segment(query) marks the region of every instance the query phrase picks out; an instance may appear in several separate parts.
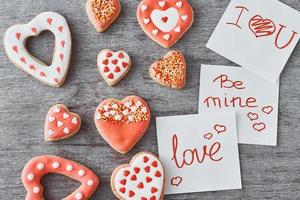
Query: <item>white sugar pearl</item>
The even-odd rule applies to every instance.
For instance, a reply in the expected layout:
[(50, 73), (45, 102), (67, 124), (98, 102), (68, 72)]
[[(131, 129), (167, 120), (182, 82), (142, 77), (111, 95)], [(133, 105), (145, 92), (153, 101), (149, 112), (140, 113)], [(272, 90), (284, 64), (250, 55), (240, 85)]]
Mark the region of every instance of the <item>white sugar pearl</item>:
[(85, 175), (85, 171), (83, 170), (79, 170), (78, 173), (79, 176), (84, 176)]
[(30, 173), (27, 175), (27, 180), (31, 181), (34, 180), (34, 174)]
[(63, 130), (64, 133), (66, 134), (70, 133), (70, 131), (68, 127), (65, 127)]
[(83, 197), (82, 193), (78, 192), (78, 194), (77, 192), (75, 196), (76, 200), (81, 200)]
[(37, 165), (37, 169), (41, 170), (44, 169), (44, 164), (42, 163), (38, 163)]
[(59, 127), (63, 126), (64, 123), (60, 121), (57, 121), (57, 126)]
[(51, 122), (55, 121), (55, 117), (51, 116), (48, 118), (49, 123), (50, 122)]
[(65, 119), (69, 118), (69, 114), (65, 113), (63, 115), (64, 120)]
[(55, 107), (53, 111), (56, 113), (59, 113), (60, 111), (61, 110), (57, 107)]
[(61, 165), (57, 162), (53, 162), (55, 163), (52, 163), (52, 167), (55, 169), (59, 168), (60, 166)]
[(73, 166), (71, 165), (67, 165), (66, 170), (68, 171), (72, 171), (73, 170)]
[[(77, 118), (75, 117), (73, 117), (71, 121), (73, 124), (77, 124), (78, 122)], [(98, 112), (97, 114), (99, 114)]]
[(92, 186), (94, 183), (95, 182), (91, 179), (90, 178), (87, 182), (88, 186)]
[(50, 136), (54, 135), (54, 131), (52, 130), (48, 130), (48, 135)]
[(34, 187), (33, 190), (33, 192), (37, 194), (38, 193), (40, 192), (40, 188), (38, 187)]

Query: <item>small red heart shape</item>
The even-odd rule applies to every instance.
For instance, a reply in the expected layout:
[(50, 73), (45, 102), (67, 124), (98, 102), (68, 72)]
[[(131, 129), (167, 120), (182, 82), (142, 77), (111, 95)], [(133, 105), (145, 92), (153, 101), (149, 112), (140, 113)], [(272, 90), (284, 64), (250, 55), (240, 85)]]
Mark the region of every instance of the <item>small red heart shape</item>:
[(257, 113), (249, 112), (247, 115), (247, 116), (250, 120), (251, 121), (257, 120), (259, 117)]
[(162, 20), (165, 24), (168, 20), (168, 17), (164, 16), (166, 17), (162, 17)]
[(262, 112), (264, 112), (266, 114), (271, 114), (273, 110), (273, 107), (271, 106), (266, 106), (262, 108)]
[(175, 186), (179, 186), (181, 183), (183, 179), (182, 177), (178, 176), (174, 177), (171, 179), (171, 185)]
[(266, 127), (265, 123), (261, 122), (257, 123), (254, 123), (253, 126), (254, 129), (259, 132), (263, 131)]
[(256, 38), (267, 36), (269, 36), (273, 34), (275, 32), (276, 28), (276, 27), (273, 21), (269, 19), (265, 19), (261, 16), (260, 15), (256, 15), (252, 17), (249, 22), (249, 27), (251, 31), (252, 31)]
[(226, 126), (218, 124), (217, 123), (214, 127), (214, 129), (217, 133), (218, 134), (226, 132)]

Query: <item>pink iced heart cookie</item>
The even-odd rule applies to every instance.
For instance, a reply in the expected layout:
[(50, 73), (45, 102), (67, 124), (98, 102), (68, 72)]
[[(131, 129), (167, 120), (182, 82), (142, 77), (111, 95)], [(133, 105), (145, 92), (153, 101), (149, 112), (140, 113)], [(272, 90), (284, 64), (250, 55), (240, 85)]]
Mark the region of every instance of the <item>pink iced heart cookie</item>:
[[(19, 68), (32, 76), (37, 79), (51, 86), (58, 87), (62, 85), (66, 77), (68, 71), (71, 52), (71, 36), (69, 28), (67, 23), (64, 17), (57, 13), (53, 12), (44, 12), (37, 16), (27, 24), (20, 25), (20, 24), (12, 26), (6, 31), (4, 38), (4, 44), (6, 52), (10, 60)], [(46, 30), (52, 32), (55, 36), (55, 49), (53, 55), (52, 64), (48, 66), (36, 58), (31, 55), (27, 50), (25, 46), (26, 41), (29, 37), (34, 36), (38, 36), (41, 32)]]
[(140, 25), (146, 34), (152, 39), (159, 44), (167, 48), (173, 46), (184, 34), (190, 27), (192, 25), (194, 16), (192, 7), (187, 0), (142, 0), (139, 5), (137, 11), (137, 18)]
[(57, 104), (53, 106), (52, 106), (48, 112), (47, 116), (46, 116), (44, 133), (46, 142), (47, 141), (53, 141), (65, 139), (70, 137), (76, 134), (80, 128), (81, 126), (81, 119), (79, 115), (75, 113), (70, 112), (66, 106), (61, 104)]
[(125, 51), (121, 51), (113, 52), (114, 51), (107, 49), (103, 49), (98, 55), (97, 62), (97, 66), (100, 73), (109, 86), (113, 86), (119, 82), (122, 78), (126, 76), (126, 75), (129, 71), (131, 67), (131, 60), (129, 56)]
[(165, 178), (164, 171), (163, 167), (160, 161), (156, 156), (151, 153), (147, 152), (141, 152), (134, 156), (129, 164), (125, 164), (118, 167), (113, 171), (111, 178), (111, 186), (112, 190), (117, 198), (123, 200), (159, 200), (163, 199), (164, 193), (164, 182)]
[(118, 17), (120, 13), (121, 9), (121, 5), (119, 1), (120, 0), (88, 0), (86, 4), (86, 11), (89, 18), (95, 28), (98, 32), (104, 32)]

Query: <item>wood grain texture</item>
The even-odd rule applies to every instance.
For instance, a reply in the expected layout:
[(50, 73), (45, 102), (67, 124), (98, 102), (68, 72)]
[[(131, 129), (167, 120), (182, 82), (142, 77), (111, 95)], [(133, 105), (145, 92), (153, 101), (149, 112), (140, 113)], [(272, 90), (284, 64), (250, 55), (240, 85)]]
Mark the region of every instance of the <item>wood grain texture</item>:
[[(143, 150), (151, 151), (157, 154), (157, 147), (154, 117), (159, 116), (190, 114), (197, 113), (200, 63), (233, 65), (229, 61), (206, 48), (205, 45), (228, 4), (230, 0), (189, 0), (195, 11), (195, 20), (193, 26), (186, 34), (172, 49), (180, 50), (185, 54), (187, 62), (187, 84), (183, 92), (159, 86), (152, 81), (148, 74), (148, 70), (152, 62), (161, 57), (168, 51), (150, 40), (143, 32), (137, 22), (135, 14), (138, 1), (134, 0), (123, 0), (121, 14), (117, 21), (104, 33), (97, 33), (89, 22), (85, 12), (85, 0), (64, 1), (60, 0), (0, 0), (0, 39), (8, 27), (14, 24), (28, 22), (36, 15), (43, 11), (55, 11), (65, 16), (70, 26), (73, 38), (73, 51), (70, 70), (65, 83), (62, 88), (53, 88), (45, 85), (19, 70), (5, 56), (2, 38), (0, 44), (0, 97), (0, 200), (15, 200), (24, 199), (26, 192), (21, 182), (21, 171), (26, 162), (34, 156), (44, 154), (51, 154), (74, 160), (87, 166), (95, 171), (100, 177), (102, 182), (92, 199), (115, 199), (111, 191), (109, 182), (111, 172), (117, 165), (128, 162), (133, 155)], [(293, 53), (281, 76), (278, 139), (278, 147), (239, 145), (243, 186), (243, 190), (236, 190), (165, 196), (165, 199), (300, 199), (300, 97), (300, 49), (298, 45)], [(101, 100), (111, 97), (121, 98), (131, 94), (138, 95), (146, 99), (153, 113), (152, 121), (148, 132), (135, 147), (132, 151), (125, 155), (121, 155), (108, 146), (104, 140), (98, 134), (93, 121), (94, 110)], [(83, 121), (81, 129), (78, 134), (67, 140), (51, 143), (45, 143), (43, 139), (43, 131), (44, 119), (49, 108), (55, 103), (62, 103), (81, 116)], [(96, 66), (96, 55), (103, 48), (110, 48), (114, 50), (124, 49), (131, 55), (133, 62), (133, 67), (127, 76), (114, 88), (108, 87), (98, 73)], [(45, 199), (60, 199), (68, 194), (78, 186), (76, 182), (57, 175), (49, 175), (42, 180), (46, 188)], [(36, 39), (29, 41), (28, 47), (35, 55), (50, 63), (53, 46), (50, 33), (47, 33)], [(299, 0), (283, 0), (295, 9), (300, 10)]]

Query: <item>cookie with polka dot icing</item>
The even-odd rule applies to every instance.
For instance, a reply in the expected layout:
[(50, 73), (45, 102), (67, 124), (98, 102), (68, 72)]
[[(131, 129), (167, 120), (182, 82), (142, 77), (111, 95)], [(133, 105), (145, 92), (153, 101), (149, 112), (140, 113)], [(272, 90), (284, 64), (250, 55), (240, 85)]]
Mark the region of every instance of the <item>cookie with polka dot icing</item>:
[(73, 193), (63, 199), (66, 200), (86, 200), (90, 198), (97, 188), (99, 184), (99, 179), (95, 173), (86, 167), (75, 162), (70, 160), (65, 159), (60, 157), (48, 155), (43, 155), (32, 158), (25, 166), (22, 172), (22, 181), (27, 191), (26, 200), (43, 200), (43, 193), (44, 189), (40, 182), (43, 176), (50, 173), (59, 174), (69, 177), (78, 181), (81, 183), (80, 187), (76, 189)]
[(113, 148), (120, 153), (124, 154), (131, 150), (133, 147), (146, 132), (150, 122), (151, 116), (150, 110), (146, 102), (141, 97), (135, 96), (128, 96), (121, 100), (112, 99), (107, 99), (101, 102), (96, 109), (94, 117), (94, 121), (98, 131), (105, 141)]
[(159, 200), (163, 199), (164, 193), (165, 175), (163, 166), (158, 157), (151, 153), (147, 152), (141, 152), (133, 157), (129, 164), (125, 164), (118, 167), (113, 171), (111, 178), (111, 187), (113, 192), (118, 199), (123, 200)]
[(194, 16), (192, 7), (187, 0), (142, 0), (139, 5), (137, 9), (137, 16), (138, 22), (146, 34), (153, 40), (159, 44), (166, 48), (173, 46), (184, 34), (191, 26), (193, 22)]
[(131, 59), (129, 55), (124, 51), (120, 51), (114, 52), (109, 49), (105, 49), (100, 51), (97, 58), (97, 66), (100, 73), (108, 85), (113, 86), (119, 82), (120, 80), (124, 78), (129, 71), (131, 67)]
[(118, 17), (120, 13), (121, 9), (121, 5), (119, 1), (120, 0), (88, 0), (86, 4), (86, 11), (89, 18), (91, 22), (95, 28), (98, 32), (104, 32)]
[(186, 78), (186, 64), (185, 59), (182, 53), (178, 51), (169, 51), (164, 57), (164, 58), (152, 64), (149, 70), (150, 77), (156, 82), (164, 86), (173, 88), (177, 89), (181, 89), (185, 86)]
[(69, 110), (66, 105), (60, 104), (56, 104), (50, 108), (46, 117), (45, 124), (44, 133), (46, 142), (47, 141), (55, 141), (65, 139), (71, 137), (76, 134), (79, 130), (81, 126), (81, 119), (79, 115), (75, 113), (69, 111)]
[[(25, 24), (19, 24), (11, 26), (6, 32), (4, 36), (4, 42), (5, 50), (7, 54), (9, 59), (19, 68), (23, 71), (27, 73), (46, 84), (56, 87), (60, 87), (64, 82), (68, 72), (71, 54), (71, 35), (68, 24), (63, 16), (57, 13), (53, 12), (43, 12), (32, 19), (29, 23)], [(31, 55), (27, 50), (25, 46), (27, 39), (32, 36), (37, 36), (44, 31), (49, 31), (53, 33), (55, 37), (55, 47), (52, 62), (50, 66), (48, 66), (41, 61)]]

